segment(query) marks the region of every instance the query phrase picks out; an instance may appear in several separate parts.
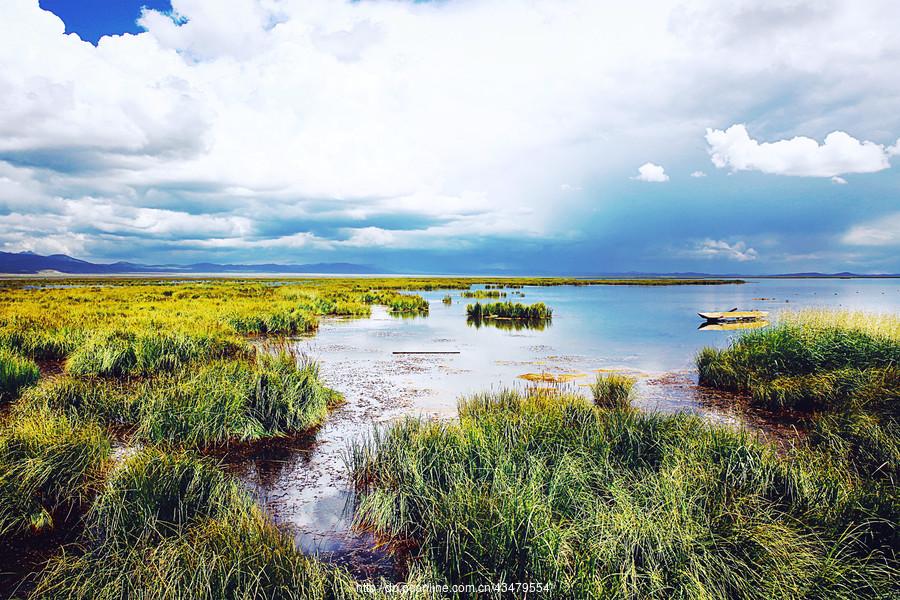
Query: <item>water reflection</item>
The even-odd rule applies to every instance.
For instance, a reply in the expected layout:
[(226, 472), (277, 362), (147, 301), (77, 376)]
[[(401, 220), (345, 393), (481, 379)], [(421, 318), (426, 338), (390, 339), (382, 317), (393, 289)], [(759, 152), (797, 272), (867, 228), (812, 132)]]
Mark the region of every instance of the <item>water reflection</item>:
[(491, 327), (502, 330), (513, 331), (529, 330), (542, 331), (552, 325), (552, 319), (515, 319), (493, 318), (485, 318), (473, 316), (469, 316), (466, 321), (468, 326), (478, 329), (482, 327)]

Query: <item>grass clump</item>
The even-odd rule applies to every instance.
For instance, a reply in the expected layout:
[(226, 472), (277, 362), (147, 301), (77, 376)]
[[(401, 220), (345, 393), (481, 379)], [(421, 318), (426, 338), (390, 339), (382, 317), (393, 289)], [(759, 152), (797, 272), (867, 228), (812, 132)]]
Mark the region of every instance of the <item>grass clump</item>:
[(267, 522), (251, 498), (211, 461), (186, 454), (169, 455), (150, 448), (126, 460), (112, 475), (87, 517), (89, 537), (81, 550), (52, 558), (38, 581), (31, 598), (142, 598), (146, 600), (187, 598), (204, 599), (301, 599), (352, 598), (358, 596), (348, 575), (304, 556), (294, 548), (293, 541)]
[(724, 350), (706, 348), (698, 355), (697, 362), (701, 384), (751, 394), (756, 403), (777, 409), (786, 408), (806, 410), (843, 410), (873, 403), (894, 405), (900, 391), (900, 339), (897, 325), (884, 317), (875, 321), (879, 326), (862, 327), (860, 317), (837, 312), (827, 319), (828, 313), (817, 312), (793, 314), (775, 327), (745, 333)]
[[(408, 420), (374, 434), (369, 442), (355, 446), (349, 459), (360, 498), (357, 521), (383, 534), (413, 544), (447, 582), (478, 584), (487, 581), (552, 582), (554, 598), (750, 598), (799, 597), (844, 598), (887, 597), (896, 591), (897, 563), (890, 539), (878, 527), (892, 528), (859, 508), (866, 496), (859, 495), (856, 475), (838, 460), (811, 449), (787, 456), (745, 434), (684, 415), (664, 416), (597, 408), (576, 395), (499, 393), (474, 396), (460, 403), (458, 423)], [(881, 502), (894, 502), (887, 489), (882, 489)]]
[(20, 356), (7, 349), (0, 347), (0, 402), (10, 401), (16, 398), (21, 390), (36, 383), (40, 376), (40, 372), (36, 364), (31, 360)]
[(273, 356), (260, 354), (255, 362), (219, 361), (205, 365), (187, 374), (150, 382), (141, 393), (140, 415), (137, 436), (144, 439), (199, 446), (215, 445), (307, 431), (323, 422), (329, 409), (341, 400), (340, 394), (321, 384), (317, 363), (305, 361), (298, 365), (294, 357), (286, 353)]
[(507, 302), (486, 303), (484, 304), (476, 302), (467, 306), (467, 317), (472, 320), (495, 319), (511, 319), (531, 321), (546, 321), (552, 319), (552, 309), (540, 302), (532, 304), (515, 303), (507, 301)]
[(54, 512), (61, 508), (71, 508), (84, 500), (110, 454), (110, 441), (108, 436), (96, 423), (81, 424), (63, 415), (45, 410), (19, 412), (8, 422), (0, 426), (0, 537), (45, 529), (54, 526)]
[(226, 318), (226, 323), (237, 333), (245, 335), (251, 334), (270, 335), (295, 335), (301, 333), (309, 333), (315, 331), (318, 326), (318, 320), (314, 315), (298, 309), (286, 309), (266, 313), (234, 314)]
[(483, 290), (465, 291), (461, 293), (461, 297), (482, 299), (487, 298), (497, 298), (506, 297), (506, 292), (503, 292), (496, 289), (485, 289)]
[(91, 376), (109, 376), (114, 377), (151, 375), (183, 368), (193, 361), (206, 361), (238, 354), (246, 351), (244, 345), (223, 336), (198, 334), (119, 331), (102, 331), (93, 335), (70, 355), (66, 364), (66, 371), (72, 375)]
[(631, 401), (634, 395), (635, 378), (625, 375), (614, 373), (599, 373), (590, 387), (594, 404), (603, 408), (623, 410), (629, 410), (631, 406)]

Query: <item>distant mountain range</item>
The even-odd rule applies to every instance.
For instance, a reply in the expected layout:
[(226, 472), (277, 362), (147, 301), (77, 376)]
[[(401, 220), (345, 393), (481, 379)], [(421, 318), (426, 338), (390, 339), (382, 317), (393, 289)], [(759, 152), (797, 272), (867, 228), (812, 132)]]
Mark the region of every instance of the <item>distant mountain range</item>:
[[(387, 272), (372, 265), (349, 263), (277, 264), (273, 263), (255, 264), (229, 264), (207, 263), (150, 265), (130, 262), (94, 263), (59, 254), (44, 256), (30, 252), (14, 253), (0, 252), (0, 274), (19, 274), (24, 275), (56, 272), (64, 274), (89, 275), (142, 274), (251, 274), (374, 274)], [(900, 277), (898, 274), (857, 274), (849, 272), (831, 273), (808, 272), (764, 275), (751, 275), (735, 273), (723, 274), (714, 274), (699, 272), (619, 272), (615, 273), (586, 273), (566, 276), (635, 278), (646, 277), (667, 277), (690, 278), (717, 277), (763, 277), (806, 278), (861, 277), (870, 278)], [(494, 273), (490, 275), (517, 276), (513, 272)]]
[(371, 274), (379, 272), (377, 268), (371, 265), (347, 263), (281, 264), (224, 264), (208, 263), (148, 265), (128, 262), (102, 263), (94, 263), (78, 259), (62, 254), (44, 256), (29, 252), (15, 253), (0, 252), (0, 274), (37, 274), (43, 272), (57, 272), (67, 274), (92, 275), (113, 274), (172, 274), (187, 273), (192, 274), (207, 273), (211, 274), (226, 273), (286, 273), (293, 274), (316, 273), (341, 274)]

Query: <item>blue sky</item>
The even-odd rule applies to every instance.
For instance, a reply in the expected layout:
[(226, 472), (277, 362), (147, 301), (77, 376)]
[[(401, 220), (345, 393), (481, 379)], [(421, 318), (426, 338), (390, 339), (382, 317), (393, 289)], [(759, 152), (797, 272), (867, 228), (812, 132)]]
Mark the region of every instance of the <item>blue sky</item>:
[(652, 1), (623, 6), (592, 1), (471, 0), (432, 3), (322, 0), (187, 0), (130, 2), (8, 0), (0, 9), (0, 250), (68, 254), (97, 261), (194, 262), (361, 262), (396, 271), (557, 273), (705, 271), (723, 274), (810, 271), (900, 272), (900, 41), (893, 31), (900, 5), (885, 1)]

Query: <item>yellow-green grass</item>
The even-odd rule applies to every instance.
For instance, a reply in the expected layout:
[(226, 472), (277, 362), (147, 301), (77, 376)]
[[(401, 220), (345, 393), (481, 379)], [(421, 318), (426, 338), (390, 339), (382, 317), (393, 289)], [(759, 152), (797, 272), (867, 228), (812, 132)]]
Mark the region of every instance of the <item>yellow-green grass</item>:
[(87, 535), (79, 550), (65, 552), (51, 560), (37, 582), (32, 598), (94, 599), (98, 598), (187, 599), (221, 600), (236, 599), (348, 599), (364, 597), (346, 571), (326, 566), (296, 549), (292, 540), (267, 520), (249, 495), (213, 462), (188, 454), (168, 454), (151, 448), (134, 455), (115, 469), (87, 516)]
[(31, 360), (18, 355), (9, 349), (0, 348), (0, 403), (7, 402), (16, 398), (22, 389), (34, 384), (39, 378), (40, 372), (36, 364)]
[(89, 497), (92, 486), (99, 477), (110, 454), (111, 445), (109, 437), (103, 429), (94, 423), (84, 423), (48, 410), (30, 410), (0, 424), (0, 538), (53, 527), (56, 511), (68, 511)]
[(530, 304), (508, 302), (478, 303), (467, 305), (467, 318), (475, 321), (489, 319), (513, 319), (531, 321), (546, 321), (552, 319), (552, 309), (541, 302)]
[(118, 428), (125, 428), (136, 440), (199, 447), (213, 446), (308, 431), (324, 422), (329, 408), (340, 402), (341, 396), (321, 383), (317, 364), (285, 353), (273, 355), (259, 352), (255, 358), (246, 360), (215, 360), (153, 378), (119, 381), (109, 381), (99, 378), (56, 377), (28, 390), (20, 402), (20, 410), (37, 409), (55, 411), (83, 421), (99, 421)]
[[(406, 419), (353, 448), (348, 458), (360, 499), (357, 514), (359, 524), (417, 548), (416, 555), (431, 563), (438, 576), (452, 583), (517, 582), (553, 582), (553, 598), (886, 598), (898, 592), (896, 545), (897, 487), (870, 484), (836, 455), (803, 446), (785, 453), (742, 432), (683, 415), (666, 416), (598, 408), (578, 395), (500, 393), (471, 396), (460, 403), (458, 423)], [(490, 591), (478, 597), (505, 597)]]
[(635, 394), (634, 386), (637, 380), (633, 377), (617, 373), (598, 373), (595, 380), (590, 387), (594, 404), (599, 407), (612, 409), (627, 410), (631, 409), (631, 401)]
[(786, 315), (776, 326), (742, 334), (729, 347), (722, 350), (707, 348), (698, 355), (697, 362), (702, 384), (751, 394), (756, 402), (775, 408), (825, 409), (844, 409), (846, 404), (861, 405), (873, 403), (895, 410), (900, 381), (900, 337), (898, 333), (900, 318), (881, 315), (819, 311), (808, 311)]

